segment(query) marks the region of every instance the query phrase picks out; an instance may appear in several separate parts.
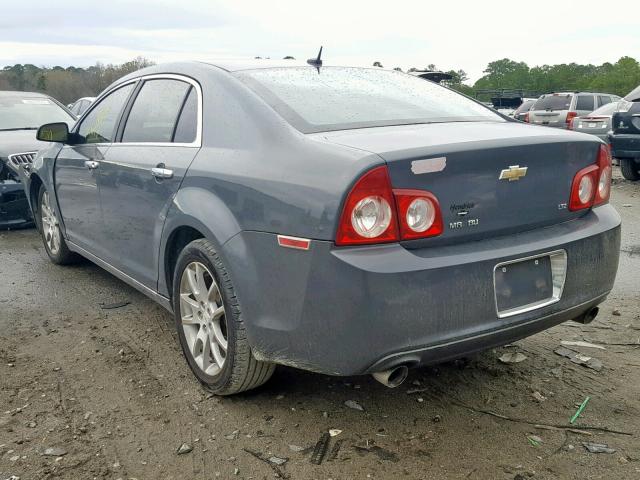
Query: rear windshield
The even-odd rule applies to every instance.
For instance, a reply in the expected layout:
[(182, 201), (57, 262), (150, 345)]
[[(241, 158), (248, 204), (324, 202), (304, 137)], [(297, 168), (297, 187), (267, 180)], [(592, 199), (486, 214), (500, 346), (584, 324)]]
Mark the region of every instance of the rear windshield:
[(532, 110), (567, 110), (569, 109), (572, 97), (571, 95), (547, 95), (549, 96), (544, 96), (537, 100)]
[(525, 112), (528, 112), (536, 101), (534, 100), (528, 100), (523, 103), (515, 110), (514, 115)]
[(237, 76), (251, 88), (297, 129), (305, 133), (379, 126), (443, 122), (504, 121), (501, 117), (485, 107), (463, 96), (429, 81), (399, 72), (375, 69), (340, 67), (322, 67), (319, 73), (314, 67), (288, 67), (284, 68), (261, 69), (236, 72)]
[(47, 97), (25, 97), (17, 95), (0, 96), (0, 130), (23, 129), (37, 129), (42, 125), (47, 123), (64, 122), (71, 126), (75, 122), (74, 118), (55, 102)]

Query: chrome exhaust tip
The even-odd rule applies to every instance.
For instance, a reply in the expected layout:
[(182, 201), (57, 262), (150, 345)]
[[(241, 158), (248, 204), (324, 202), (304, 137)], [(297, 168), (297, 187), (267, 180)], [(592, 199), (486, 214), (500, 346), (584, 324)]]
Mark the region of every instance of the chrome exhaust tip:
[(390, 388), (395, 388), (401, 385), (406, 379), (408, 375), (409, 370), (407, 366), (403, 365), (387, 370), (373, 373), (372, 375), (374, 379), (386, 386)]

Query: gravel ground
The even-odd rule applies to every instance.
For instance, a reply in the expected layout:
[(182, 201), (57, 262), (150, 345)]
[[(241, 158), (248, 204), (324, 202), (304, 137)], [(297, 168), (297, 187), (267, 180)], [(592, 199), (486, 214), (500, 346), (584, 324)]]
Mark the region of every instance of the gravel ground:
[[(184, 363), (170, 314), (93, 264), (64, 268), (50, 264), (34, 229), (0, 233), (0, 478), (43, 479), (164, 479), (267, 478), (316, 479), (389, 478), (516, 479), (640, 479), (640, 185), (624, 181), (616, 174), (612, 200), (624, 220), (621, 262), (616, 285), (595, 323), (585, 326), (570, 322), (511, 345), (464, 360), (412, 371), (404, 386), (391, 391), (368, 377), (334, 378), (281, 367), (267, 385), (256, 391), (231, 398), (214, 398), (201, 389)], [(553, 353), (562, 340), (594, 342), (606, 348), (571, 347), (603, 362), (600, 372), (578, 365)], [(311, 464), (312, 449), (329, 428), (342, 431), (331, 439), (323, 463)], [(572, 429), (535, 426), (541, 424), (568, 427), (569, 418), (588, 395), (591, 399)], [(502, 364), (497, 357), (515, 351), (527, 357), (519, 364)], [(605, 444), (615, 453), (589, 453), (582, 442)], [(344, 405), (349, 399), (360, 404), (362, 411)], [(130, 302), (118, 308), (101, 308), (119, 302)], [(188, 451), (178, 455), (182, 443)]]

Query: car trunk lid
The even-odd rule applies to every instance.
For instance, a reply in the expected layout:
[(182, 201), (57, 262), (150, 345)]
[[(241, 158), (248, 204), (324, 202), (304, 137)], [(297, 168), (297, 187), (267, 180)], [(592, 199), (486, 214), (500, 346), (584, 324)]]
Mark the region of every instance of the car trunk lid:
[(410, 246), (445, 244), (518, 232), (564, 222), (583, 214), (567, 210), (572, 181), (577, 171), (596, 161), (599, 143), (585, 135), (507, 122), (474, 122), (470, 123), (449, 123), (362, 129), (314, 134), (316, 138), (376, 153), (386, 161), (393, 188), (427, 190), (435, 194), (440, 203), (445, 227), (443, 234), (437, 237), (407, 242)]

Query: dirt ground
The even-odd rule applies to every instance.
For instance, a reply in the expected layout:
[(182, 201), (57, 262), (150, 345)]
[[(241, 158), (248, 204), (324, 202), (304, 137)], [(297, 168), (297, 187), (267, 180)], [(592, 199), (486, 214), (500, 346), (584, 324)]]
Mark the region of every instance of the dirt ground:
[[(620, 268), (616, 285), (595, 322), (586, 326), (570, 322), (516, 343), (472, 358), (411, 372), (407, 383), (391, 391), (368, 377), (334, 378), (280, 367), (273, 379), (259, 390), (231, 398), (215, 398), (203, 391), (192, 376), (181, 354), (171, 316), (157, 305), (91, 263), (65, 268), (50, 264), (35, 230), (0, 232), (0, 479), (213, 479), (217, 478), (364, 479), (640, 479), (640, 186), (623, 180), (616, 174), (612, 200), (624, 221)], [(594, 342), (605, 348), (569, 347), (602, 361), (600, 372), (577, 364), (553, 353), (562, 340)], [(331, 439), (323, 462), (319, 466), (310, 462), (313, 447), (330, 428), (342, 431)], [(535, 426), (541, 424), (568, 427), (570, 418), (588, 395), (591, 399), (572, 430)], [(503, 364), (497, 358), (508, 352), (519, 352), (528, 357), (519, 364)], [(615, 453), (589, 453), (582, 442), (605, 444)], [(346, 407), (348, 399), (359, 403), (364, 411)], [(193, 449), (186, 454), (176, 453), (183, 442)], [(119, 302), (130, 303), (106, 310)]]

